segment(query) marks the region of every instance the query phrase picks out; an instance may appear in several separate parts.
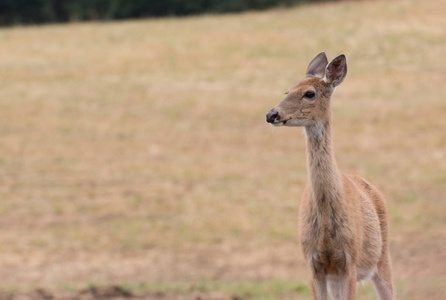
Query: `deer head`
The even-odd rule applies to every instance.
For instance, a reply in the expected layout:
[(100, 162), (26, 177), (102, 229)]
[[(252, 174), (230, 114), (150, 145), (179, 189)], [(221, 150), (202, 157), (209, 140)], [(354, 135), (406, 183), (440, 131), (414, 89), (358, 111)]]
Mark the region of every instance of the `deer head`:
[(323, 51), (313, 59), (308, 66), (306, 72), (306, 78), (301, 81), (287, 91), (284, 99), (266, 114), (266, 121), (275, 126), (307, 126), (317, 124), (319, 121), (324, 123), (330, 119), (330, 98), (336, 87), (342, 83), (346, 75), (347, 71), (346, 59), (344, 55), (340, 55), (328, 63), (326, 55)]

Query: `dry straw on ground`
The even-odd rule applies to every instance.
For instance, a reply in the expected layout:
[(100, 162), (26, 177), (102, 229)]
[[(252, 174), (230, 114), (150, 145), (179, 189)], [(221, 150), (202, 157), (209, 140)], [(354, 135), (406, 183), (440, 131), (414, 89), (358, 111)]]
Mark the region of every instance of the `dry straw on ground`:
[[(0, 289), (9, 291), (43, 287), (57, 290), (82, 288), (87, 285), (152, 283), (141, 288), (187, 293), (184, 284), (202, 282), (203, 290), (215, 287), (220, 293), (265, 296), (271, 299), (308, 297), (306, 270), (298, 243), (296, 216), (301, 193), (306, 180), (305, 143), (301, 129), (280, 128), (273, 131), (265, 122), (265, 113), (282, 98), (285, 91), (303, 77), (307, 62), (322, 50), (332, 57), (345, 52), (350, 69), (346, 80), (333, 96), (334, 142), (339, 166), (345, 171), (363, 175), (380, 188), (388, 200), (391, 218), (391, 243), (397, 292), (400, 299), (438, 299), (446, 297), (444, 286), (446, 279), (446, 100), (444, 56), (446, 52), (446, 1), (402, 1), (345, 2), (233, 15), (119, 22), (8, 28), (0, 29)], [(376, 299), (370, 286), (358, 289), (362, 299)], [(240, 288), (236, 283), (252, 284), (252, 288)]]

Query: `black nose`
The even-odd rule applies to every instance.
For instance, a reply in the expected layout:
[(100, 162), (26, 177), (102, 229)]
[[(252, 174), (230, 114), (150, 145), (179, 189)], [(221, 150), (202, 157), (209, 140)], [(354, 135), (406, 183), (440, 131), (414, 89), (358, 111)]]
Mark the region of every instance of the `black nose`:
[(279, 116), (278, 112), (274, 110), (270, 110), (266, 115), (266, 121), (269, 123), (273, 123)]

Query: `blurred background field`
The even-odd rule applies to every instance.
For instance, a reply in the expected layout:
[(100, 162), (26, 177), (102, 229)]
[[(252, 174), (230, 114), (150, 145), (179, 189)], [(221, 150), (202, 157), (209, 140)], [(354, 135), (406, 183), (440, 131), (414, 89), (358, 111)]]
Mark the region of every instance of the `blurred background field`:
[[(325, 51), (330, 59), (343, 52), (347, 57), (349, 74), (333, 96), (334, 143), (338, 164), (344, 172), (361, 174), (379, 188), (387, 198), (391, 221), (391, 251), (398, 299), (446, 299), (446, 65), (446, 1), (400, 0), (326, 3), (230, 15), (111, 22), (0, 28), (0, 291), (19, 293), (40, 287), (68, 293), (88, 286), (118, 285), (132, 291), (162, 293), (168, 297), (215, 297), (249, 299), (308, 299), (307, 272), (298, 241), (297, 218), (300, 197), (307, 177), (304, 134), (300, 128), (271, 128), (265, 121), (265, 113), (283, 98), (283, 93), (303, 77), (308, 63), (318, 52)], [(376, 299), (371, 283), (358, 288), (359, 299)]]

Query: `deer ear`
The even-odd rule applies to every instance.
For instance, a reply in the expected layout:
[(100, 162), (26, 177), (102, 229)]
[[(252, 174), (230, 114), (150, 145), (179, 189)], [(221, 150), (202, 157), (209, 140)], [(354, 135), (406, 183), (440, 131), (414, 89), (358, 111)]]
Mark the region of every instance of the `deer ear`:
[(310, 63), (307, 68), (306, 73), (306, 77), (316, 77), (323, 78), (325, 73), (325, 69), (328, 63), (327, 57), (325, 53), (326, 52), (322, 52), (316, 56)]
[(345, 55), (342, 54), (332, 60), (326, 67), (324, 81), (327, 83), (331, 84), (335, 87), (341, 84), (345, 78), (347, 73), (347, 68), (346, 59)]

